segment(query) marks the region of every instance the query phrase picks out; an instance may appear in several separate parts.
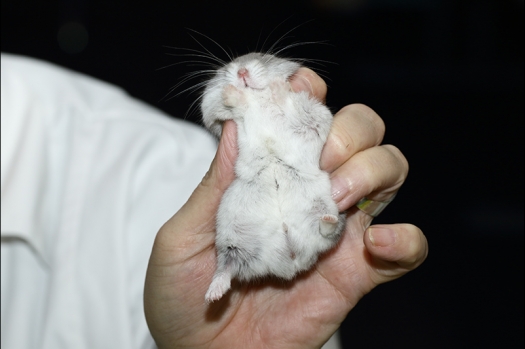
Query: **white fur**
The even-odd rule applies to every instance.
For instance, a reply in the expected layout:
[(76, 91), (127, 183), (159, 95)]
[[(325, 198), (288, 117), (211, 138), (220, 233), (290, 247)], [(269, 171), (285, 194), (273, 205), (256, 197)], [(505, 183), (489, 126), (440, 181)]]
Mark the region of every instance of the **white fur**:
[[(217, 253), (217, 270), (205, 298), (208, 303), (220, 299), (230, 288), (231, 279), (236, 278), (243, 281), (270, 275), (289, 280), (302, 271), (309, 269), (317, 260), (319, 254), (333, 247), (338, 241), (344, 226), (345, 215), (340, 213), (331, 197), (331, 188), (328, 174), (319, 168), (320, 154), (331, 126), (332, 115), (326, 106), (308, 96), (306, 92), (295, 93), (291, 91), (288, 80), (300, 66), (296, 63), (265, 54), (252, 53), (238, 58), (218, 71), (205, 90), (201, 107), (205, 125), (219, 137), (221, 132), (221, 122), (232, 118), (237, 124), (239, 153), (235, 168), (236, 178), (222, 198), (217, 217), (216, 249)], [(247, 70), (248, 74), (238, 73), (243, 68)]]

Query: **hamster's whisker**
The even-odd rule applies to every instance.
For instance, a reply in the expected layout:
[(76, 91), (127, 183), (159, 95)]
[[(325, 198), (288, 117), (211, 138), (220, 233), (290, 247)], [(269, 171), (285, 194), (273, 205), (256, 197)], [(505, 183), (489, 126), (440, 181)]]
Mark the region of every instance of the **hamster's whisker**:
[(196, 90), (206, 85), (207, 83), (207, 81), (205, 81), (196, 84), (183, 90), (174, 95), (174, 97), (176, 97), (188, 91), (192, 91), (189, 93), (193, 93)]
[[(197, 78), (201, 76), (212, 75), (217, 71), (213, 70), (201, 70), (203, 71), (191, 72), (183, 75), (178, 83), (171, 87), (161, 100), (162, 101), (168, 101), (177, 96), (193, 88), (196, 89), (207, 83), (207, 81), (200, 82), (197, 86), (195, 85), (184, 90), (176, 94), (172, 93), (184, 84), (193, 79)], [(173, 94), (172, 96), (169, 95)], [(170, 96), (169, 98), (166, 97)]]
[(213, 75), (215, 72), (215, 70), (200, 70), (198, 71), (190, 72), (185, 74), (180, 77), (184, 79), (184, 80), (198, 76), (203, 75)]
[[(258, 47), (261, 37), (263, 29), (261, 28), (260, 32), (259, 33), (259, 34), (255, 48), (255, 51), (258, 52)], [(263, 50), (262, 46), (261, 48), (261, 52)], [(263, 45), (264, 47), (264, 42)], [(265, 41), (266, 43), (266, 40)]]
[(198, 107), (198, 105), (197, 103), (201, 101), (204, 95), (202, 94), (192, 102), (189, 107), (184, 116), (184, 120), (185, 120), (190, 116), (197, 111)]
[(284, 47), (280, 48), (275, 53), (271, 53), (277, 56), (278, 55), (282, 52), (291, 48), (300, 46), (318, 44), (323, 45), (331, 45), (324, 41), (309, 41), (305, 42), (296, 42), (288, 45)]
[(278, 28), (286, 21), (292, 16), (289, 16), (289, 17), (280, 22), (268, 35), (265, 39), (261, 47), (261, 52), (265, 51), (264, 52), (264, 54), (268, 54), (269, 50), (264, 51), (264, 47), (266, 43), (270, 37), (275, 31)]
[[(167, 101), (171, 100), (173, 98), (177, 97), (186, 92), (190, 91), (190, 94), (194, 93), (197, 90), (206, 85), (206, 81), (202, 82), (200, 82), (185, 89), (177, 93), (173, 94), (174, 90), (179, 87), (180, 87), (180, 84), (170, 89), (170, 91), (164, 96), (162, 100)], [(167, 98), (170, 94), (172, 95), (168, 98)]]
[[(308, 60), (304, 61), (300, 59), (295, 59), (293, 60), (301, 64), (302, 66), (310, 68), (316, 72), (319, 75), (325, 79), (328, 80), (332, 81), (333, 80), (326, 75), (330, 73), (327, 70), (320, 68), (316, 66), (314, 68), (313, 64), (317, 62), (308, 62)], [(324, 67), (324, 65), (317, 63), (317, 65), (320, 65)]]
[(194, 72), (186, 74), (181, 77), (182, 79), (175, 85), (171, 88), (170, 87), (170, 92), (174, 91), (176, 89), (188, 81), (189, 81), (200, 76), (206, 75), (210, 75), (211, 73), (208, 71), (201, 71), (197, 72)]
[(217, 63), (219, 64), (214, 66), (218, 68), (222, 67), (224, 63), (222, 60), (218, 60), (204, 52), (199, 52), (199, 54), (194, 53), (182, 54), (175, 54), (167, 53), (167, 55), (178, 57), (189, 57), (204, 58), (213, 61), (208, 63), (212, 64), (212, 62)]
[[(190, 28), (185, 28), (206, 38), (212, 42), (217, 46), (226, 54), (230, 61), (234, 60), (233, 59), (223, 47), (214, 40), (208, 36), (204, 34)], [(208, 49), (207, 49), (198, 41), (190, 34), (191, 37), (208, 52), (213, 55)], [(226, 62), (223, 63), (226, 64)]]
[[(223, 65), (228, 64), (223, 60), (212, 54), (208, 51), (209, 52), (193, 49), (187, 48), (183, 48), (168, 46), (164, 46), (162, 47), (173, 49), (192, 52), (196, 53), (194, 56), (206, 58), (216, 62), (220, 64), (220, 66), (225, 66)], [(178, 56), (190, 56), (193, 54), (174, 54), (166, 53), (167, 55)]]
[(219, 58), (210, 51), (205, 47), (194, 37), (190, 34), (190, 38), (191, 36), (202, 48), (217, 60), (223, 62), (223, 65), (226, 65), (227, 63)]
[(269, 54), (265, 54), (264, 53), (263, 58), (267, 57), (265, 61), (264, 60), (264, 64), (268, 64), (273, 58), (274, 60), (274, 56), (273, 56)]
[(176, 65), (183, 64), (188, 64), (188, 66), (197, 66), (210, 67), (214, 69), (219, 69), (220, 67), (210, 62), (199, 60), (185, 60), (187, 61), (182, 61), (170, 64), (160, 68), (156, 69), (157, 71), (163, 69), (171, 67)]
[(324, 63), (338, 65), (338, 63), (330, 61), (318, 59), (302, 58), (294, 58), (293, 60), (301, 63), (314, 64), (320, 66), (325, 67), (327, 66), (321, 63)]
[[(288, 34), (300, 27), (308, 23), (313, 21), (313, 19), (308, 21), (307, 21), (294, 27), (288, 31), (277, 40), (265, 53), (274, 54), (272, 51), (276, 46), (286, 38)], [(282, 21), (281, 24), (283, 23)], [(274, 29), (275, 30), (277, 27)]]

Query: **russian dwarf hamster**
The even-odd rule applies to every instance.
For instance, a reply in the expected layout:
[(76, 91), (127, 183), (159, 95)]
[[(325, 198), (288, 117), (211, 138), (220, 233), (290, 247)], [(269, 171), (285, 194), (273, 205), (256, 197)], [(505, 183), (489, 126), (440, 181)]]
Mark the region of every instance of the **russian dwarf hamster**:
[(333, 247), (338, 241), (344, 228), (345, 214), (340, 214), (331, 196), (331, 187), (328, 174), (320, 169), (319, 160), (331, 126), (333, 116), (327, 107), (304, 92), (292, 93), (288, 79), (301, 67), (298, 63), (268, 54), (251, 53), (237, 58), (217, 71), (207, 84), (203, 94), (201, 106), (204, 124), (215, 136), (220, 136), (223, 121), (230, 119), (235, 121), (238, 131), (238, 156), (235, 166), (235, 179), (223, 196), (218, 210), (216, 236), (217, 269), (205, 297), (207, 303), (220, 299), (229, 289), (233, 278), (246, 281), (270, 275), (289, 280), (299, 273), (312, 267), (321, 253)]

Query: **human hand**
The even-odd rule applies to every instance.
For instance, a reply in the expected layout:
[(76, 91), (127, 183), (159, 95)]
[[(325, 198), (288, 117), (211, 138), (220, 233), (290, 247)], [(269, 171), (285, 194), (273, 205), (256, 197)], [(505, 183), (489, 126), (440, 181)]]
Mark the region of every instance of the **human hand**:
[[(347, 210), (348, 214), (345, 231), (337, 247), (320, 257), (315, 267), (290, 282), (266, 281), (261, 284), (242, 284), (234, 282), (230, 291), (220, 301), (207, 305), (203, 299), (216, 268), (216, 256), (214, 248), (216, 212), (223, 194), (235, 177), (234, 164), (237, 156), (236, 127), (232, 120), (225, 123), (216, 156), (208, 172), (187, 202), (158, 232), (150, 259), (146, 280), (144, 298), (146, 318), (151, 332), (159, 348), (320, 348), (337, 329), (348, 313), (364, 295), (381, 283), (392, 280), (419, 266), (427, 256), (427, 241), (419, 228), (409, 224), (370, 226), (372, 217), (353, 206), (363, 197), (384, 202), (392, 197), (405, 180), (409, 168), (405, 158), (397, 148), (387, 145), (380, 146), (384, 133), (384, 124), (377, 114), (368, 107), (356, 104), (345, 107), (335, 115), (333, 125), (321, 157), (321, 167), (331, 174), (334, 197), (341, 211)], [(325, 100), (326, 86), (321, 78), (308, 69), (302, 67), (290, 83), (295, 91), (305, 90), (320, 100)]]

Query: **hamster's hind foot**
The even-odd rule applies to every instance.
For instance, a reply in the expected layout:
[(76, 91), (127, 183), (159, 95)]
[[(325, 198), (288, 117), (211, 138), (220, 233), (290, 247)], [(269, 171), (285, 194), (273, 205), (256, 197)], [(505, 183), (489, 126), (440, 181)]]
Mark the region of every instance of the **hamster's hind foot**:
[(205, 300), (207, 304), (211, 303), (218, 300), (230, 289), (231, 283), (231, 276), (228, 274), (223, 272), (215, 275), (211, 284), (205, 296)]
[(339, 217), (335, 215), (329, 214), (324, 214), (320, 219), (320, 227), (319, 231), (322, 236), (327, 237), (328, 237), (332, 235), (337, 232), (336, 231), (338, 227)]

